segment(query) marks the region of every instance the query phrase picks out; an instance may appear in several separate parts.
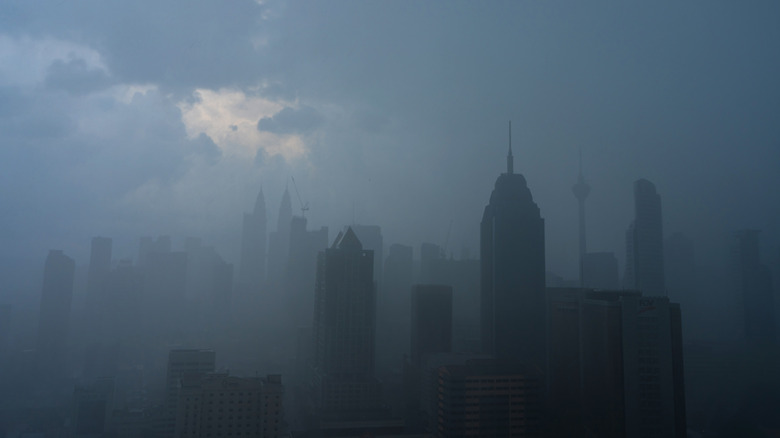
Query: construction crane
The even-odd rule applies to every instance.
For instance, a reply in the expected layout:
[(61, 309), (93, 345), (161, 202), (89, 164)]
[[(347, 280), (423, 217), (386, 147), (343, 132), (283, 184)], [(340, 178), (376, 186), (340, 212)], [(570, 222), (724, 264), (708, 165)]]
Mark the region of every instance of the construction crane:
[(305, 219), (305, 212), (310, 209), (309, 208), (308, 203), (304, 204), (299, 193), (294, 177), (290, 176), (292, 177), (290, 177), (293, 183), (294, 189), (295, 191), (301, 207), (302, 218), (303, 216)]

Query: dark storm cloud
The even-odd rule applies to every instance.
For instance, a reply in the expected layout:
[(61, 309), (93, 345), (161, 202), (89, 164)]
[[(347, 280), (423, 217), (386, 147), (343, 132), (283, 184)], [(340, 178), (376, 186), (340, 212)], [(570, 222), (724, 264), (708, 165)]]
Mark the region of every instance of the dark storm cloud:
[(258, 130), (280, 134), (303, 133), (308, 133), (320, 126), (324, 118), (312, 107), (305, 106), (297, 109), (289, 107), (283, 109), (272, 117), (260, 119), (257, 125)]
[(45, 83), (46, 87), (56, 90), (63, 90), (69, 93), (77, 95), (81, 95), (104, 89), (111, 84), (111, 80), (104, 70), (95, 68), (93, 69), (88, 68), (86, 61), (82, 59), (72, 59), (66, 62), (62, 60), (56, 60), (49, 67), (46, 73)]

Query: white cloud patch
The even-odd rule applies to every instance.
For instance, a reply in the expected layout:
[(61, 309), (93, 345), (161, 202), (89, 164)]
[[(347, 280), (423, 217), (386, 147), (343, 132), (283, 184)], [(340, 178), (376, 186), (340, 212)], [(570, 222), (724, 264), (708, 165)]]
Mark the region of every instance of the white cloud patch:
[(238, 157), (251, 160), (262, 150), (264, 155), (272, 157), (278, 155), (289, 161), (305, 157), (307, 150), (304, 140), (300, 135), (287, 135), (258, 131), (257, 126), (258, 120), (272, 117), (283, 110), (295, 106), (287, 102), (270, 100), (262, 97), (248, 95), (242, 91), (223, 89), (218, 90), (198, 89), (195, 93), (196, 100), (192, 102), (183, 102), (179, 104), (188, 136), (194, 138), (203, 133), (209, 136), (221, 150), (225, 156)]

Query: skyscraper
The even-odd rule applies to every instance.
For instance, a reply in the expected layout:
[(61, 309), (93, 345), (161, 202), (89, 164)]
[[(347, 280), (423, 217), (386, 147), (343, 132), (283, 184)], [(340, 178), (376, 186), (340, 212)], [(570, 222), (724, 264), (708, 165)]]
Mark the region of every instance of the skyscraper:
[(261, 189), (257, 196), (253, 211), (252, 213), (245, 213), (243, 217), (242, 239), (241, 246), (241, 257), (239, 273), (239, 281), (250, 288), (253, 293), (257, 293), (261, 283), (265, 280), (266, 258), (266, 242), (267, 224), (265, 202), (262, 190)]
[(281, 200), (277, 221), (276, 231), (270, 234), (268, 253), (267, 276), (269, 281), (277, 288), (282, 280), (283, 280), (289, 254), (290, 238), (290, 231), (292, 216), (292, 207), (291, 200), (288, 188), (286, 187)]
[(543, 371), (546, 357), (545, 302), (545, 248), (544, 221), (523, 176), (514, 173), (511, 145), (511, 128), (510, 124), (510, 145), (507, 160), (507, 171), (498, 177), (489, 203), (485, 208), (481, 224), (481, 334), (483, 351), (500, 359), (516, 359)]
[(740, 319), (744, 321), (742, 325), (745, 339), (752, 343), (773, 345), (777, 338), (775, 323), (775, 306), (771, 272), (768, 267), (761, 262), (758, 230), (743, 230), (737, 234), (735, 249), (735, 286), (737, 290), (737, 300), (740, 304), (742, 314)]
[(364, 249), (352, 229), (348, 228), (346, 232), (338, 236), (331, 247), (319, 253), (315, 297), (314, 328), (314, 361), (315, 403), (321, 418), (346, 420), (364, 417), (375, 411), (379, 404), (379, 386), (374, 374), (375, 356), (375, 291), (373, 279), (373, 252)]
[(577, 183), (572, 188), (574, 194), (578, 201), (579, 235), (579, 264), (580, 286), (584, 287), (585, 273), (584, 259), (587, 252), (586, 243), (585, 209), (585, 201), (590, 191), (590, 187), (585, 181), (582, 172), (582, 156), (580, 150), (579, 169), (579, 174)]
[(634, 182), (635, 217), (630, 225), (626, 235), (626, 272), (624, 282), (626, 288), (639, 290), (644, 294), (650, 296), (665, 296), (666, 292), (664, 272), (663, 247), (663, 233), (661, 199), (657, 192), (654, 184), (644, 178)]
[(105, 297), (108, 279), (111, 267), (112, 241), (110, 238), (100, 237), (92, 237), (91, 244), (90, 262), (88, 272), (86, 298), (87, 309), (93, 312), (97, 310), (98, 305)]
[(43, 285), (41, 297), (37, 341), (37, 347), (39, 362), (42, 366), (61, 366), (63, 362), (67, 343), (75, 267), (75, 262), (60, 250), (50, 250), (45, 263)]
[(423, 357), (427, 354), (436, 353), (448, 353), (452, 351), (452, 330), (453, 296), (452, 287), (447, 285), (415, 285), (412, 290), (411, 323), (411, 359), (413, 364), (418, 367), (422, 364)]

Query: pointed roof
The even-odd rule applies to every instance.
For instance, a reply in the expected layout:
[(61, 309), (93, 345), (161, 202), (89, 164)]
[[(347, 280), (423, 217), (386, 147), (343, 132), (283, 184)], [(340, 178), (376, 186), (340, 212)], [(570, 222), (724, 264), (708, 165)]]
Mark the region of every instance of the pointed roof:
[(337, 244), (338, 248), (341, 249), (362, 250), (363, 248), (361, 243), (354, 232), (351, 227), (348, 227), (346, 231)]

